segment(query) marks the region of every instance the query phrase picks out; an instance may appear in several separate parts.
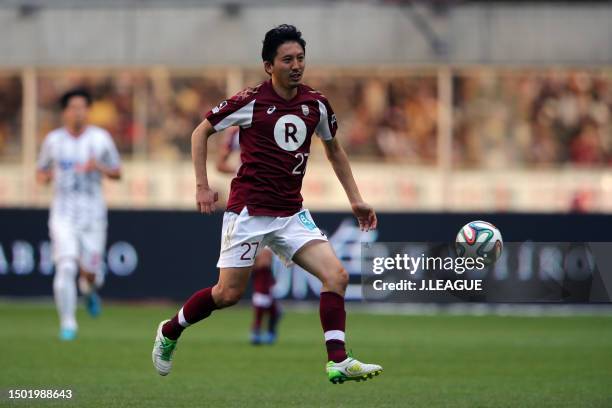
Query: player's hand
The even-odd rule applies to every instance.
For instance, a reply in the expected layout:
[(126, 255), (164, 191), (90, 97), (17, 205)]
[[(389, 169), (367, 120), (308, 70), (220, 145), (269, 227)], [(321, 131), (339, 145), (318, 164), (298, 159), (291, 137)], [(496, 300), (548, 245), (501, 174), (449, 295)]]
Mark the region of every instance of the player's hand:
[(196, 202), (198, 211), (204, 214), (210, 214), (214, 212), (216, 208), (215, 204), (218, 200), (218, 193), (209, 188), (197, 187), (196, 192)]
[(370, 230), (376, 229), (377, 225), (377, 218), (374, 210), (371, 206), (364, 202), (358, 202), (351, 205), (353, 212), (358, 221), (361, 230), (366, 232)]
[(75, 167), (75, 171), (79, 173), (87, 173), (96, 171), (100, 171), (100, 167), (97, 162), (94, 158), (90, 158), (86, 163), (78, 165)]

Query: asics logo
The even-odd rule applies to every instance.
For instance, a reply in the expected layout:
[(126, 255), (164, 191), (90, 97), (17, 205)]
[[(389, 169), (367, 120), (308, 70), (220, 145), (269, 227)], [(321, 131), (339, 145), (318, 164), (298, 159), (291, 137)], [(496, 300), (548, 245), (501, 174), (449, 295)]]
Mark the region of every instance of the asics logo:
[(267, 114), (272, 114), (276, 109), (276, 107), (277, 106), (274, 105), (270, 106), (267, 110)]

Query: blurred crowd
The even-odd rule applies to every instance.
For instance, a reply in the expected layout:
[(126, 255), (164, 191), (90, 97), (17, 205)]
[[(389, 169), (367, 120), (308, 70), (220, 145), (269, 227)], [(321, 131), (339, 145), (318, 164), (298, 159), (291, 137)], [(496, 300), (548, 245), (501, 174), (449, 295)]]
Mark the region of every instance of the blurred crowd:
[(322, 91), (330, 100), (338, 117), (339, 125), (338, 135), (350, 156), (366, 159), (419, 164), (436, 164), (437, 130), (437, 102), (436, 87), (437, 79), (434, 74), (400, 75), (394, 73), (386, 76), (322, 75), (309, 82), (313, 87)]
[(612, 72), (553, 70), (546, 72), (531, 71), (517, 72), (484, 69), (479, 71), (461, 73), (454, 77), (454, 162), (461, 165), (480, 167), (539, 166), (556, 166), (568, 164), (594, 166), (610, 165), (612, 158), (612, 129), (611, 125), (612, 95)]
[(19, 136), (21, 132), (22, 89), (20, 76), (16, 74), (8, 74), (2, 75), (0, 72), (0, 160), (4, 161), (9, 160), (17, 160), (21, 158), (20, 154), (21, 140)]
[(62, 94), (67, 90), (75, 88), (84, 88), (90, 91), (94, 98), (90, 112), (90, 118), (91, 122), (106, 129), (113, 135), (116, 144), (121, 153), (132, 154), (138, 133), (135, 117), (134, 100), (134, 94), (137, 84), (144, 82), (144, 76), (134, 73), (117, 73), (113, 76), (103, 72), (92, 72), (85, 74), (79, 71), (59, 71), (39, 75), (37, 81), (37, 136), (39, 144), (49, 131), (61, 126), (61, 114), (58, 101)]
[[(453, 96), (452, 109), (453, 164), (457, 167), (476, 168), (536, 167), (569, 165), (606, 166), (612, 162), (612, 72), (596, 70), (547, 69), (513, 70), (497, 68), (468, 68), (454, 71), (452, 79)], [(37, 74), (37, 135), (39, 142), (47, 132), (60, 124), (58, 98), (66, 90), (77, 86), (89, 88), (95, 98), (91, 111), (91, 121), (109, 130), (126, 159), (182, 160), (190, 157), (190, 134), (205, 112), (226, 98), (227, 79), (223, 72), (177, 73), (168, 70), (91, 72), (60, 70)], [(306, 83), (323, 92), (331, 100), (340, 124), (338, 135), (349, 154), (357, 160), (380, 160), (421, 165), (435, 165), (437, 158), (438, 123), (438, 80), (436, 71), (365, 71), (330, 69), (314, 69), (306, 76)], [(3, 161), (20, 157), (23, 103), (22, 81), (19, 74), (0, 74), (0, 157)], [(244, 70), (244, 83), (252, 86), (265, 78), (264, 72)]]
[(140, 72), (127, 72), (114, 74), (95, 74), (79, 72), (61, 75), (43, 74), (38, 78), (38, 137), (40, 141), (48, 131), (61, 125), (61, 117), (57, 100), (65, 90), (77, 87), (82, 87), (90, 90), (94, 98), (90, 111), (90, 121), (94, 124), (105, 128), (112, 134), (120, 152), (126, 157), (177, 160), (190, 156), (190, 134), (202, 119), (202, 113), (225, 97), (225, 82), (223, 78), (215, 78), (196, 76), (168, 75), (166, 71)]

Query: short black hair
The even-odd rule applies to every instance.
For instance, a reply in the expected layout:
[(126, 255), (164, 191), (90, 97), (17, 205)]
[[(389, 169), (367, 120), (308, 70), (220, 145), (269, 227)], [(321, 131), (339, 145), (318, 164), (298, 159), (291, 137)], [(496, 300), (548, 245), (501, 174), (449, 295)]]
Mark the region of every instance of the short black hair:
[(265, 36), (262, 49), (262, 60), (264, 61), (272, 62), (275, 57), (279, 46), (286, 42), (296, 42), (301, 45), (305, 53), (306, 41), (302, 38), (302, 34), (294, 25), (282, 24), (268, 31)]
[(86, 89), (82, 88), (76, 88), (78, 89), (73, 89), (67, 92), (62, 95), (59, 101), (60, 106), (62, 110), (65, 110), (67, 107), (71, 98), (76, 97), (82, 97), (86, 99), (87, 106), (90, 106), (92, 102), (92, 97), (90, 93)]

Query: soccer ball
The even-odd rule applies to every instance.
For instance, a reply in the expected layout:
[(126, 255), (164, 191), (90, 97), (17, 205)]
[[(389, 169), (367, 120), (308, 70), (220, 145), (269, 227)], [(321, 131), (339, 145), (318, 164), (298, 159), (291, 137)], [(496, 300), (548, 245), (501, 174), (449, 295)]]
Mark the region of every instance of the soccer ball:
[(493, 224), (483, 221), (472, 221), (461, 228), (456, 237), (455, 247), (458, 257), (472, 258), (483, 257), (485, 265), (491, 265), (500, 257), (503, 247), (503, 241), (501, 233)]

